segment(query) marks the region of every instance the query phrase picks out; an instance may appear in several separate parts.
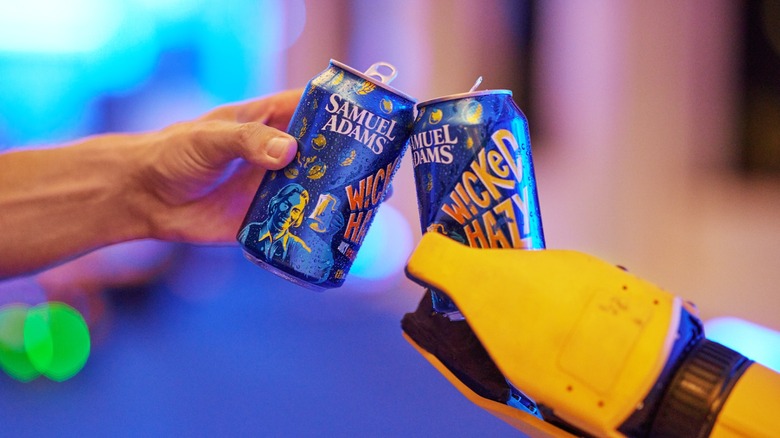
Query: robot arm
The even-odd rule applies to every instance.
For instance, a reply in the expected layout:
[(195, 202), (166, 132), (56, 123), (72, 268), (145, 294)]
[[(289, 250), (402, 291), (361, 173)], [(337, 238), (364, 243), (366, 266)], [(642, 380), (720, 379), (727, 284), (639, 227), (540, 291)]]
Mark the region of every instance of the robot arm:
[[(406, 338), (469, 399), (532, 436), (588, 435), (609, 437), (642, 436), (768, 436), (780, 428), (776, 413), (780, 407), (780, 377), (775, 373), (714, 342), (705, 339), (700, 321), (689, 312), (681, 299), (613, 265), (579, 252), (550, 250), (537, 251), (472, 249), (435, 233), (427, 233), (407, 264), (407, 275), (420, 284), (448, 295), (465, 316), (467, 325), (453, 328), (454, 323), (435, 317), (424, 300), (417, 312), (407, 315), (402, 323)], [(508, 406), (498, 374), (537, 403), (542, 416)], [(473, 332), (472, 347), (462, 342), (463, 334), (440, 337), (440, 333)], [(484, 358), (472, 352), (484, 348)]]

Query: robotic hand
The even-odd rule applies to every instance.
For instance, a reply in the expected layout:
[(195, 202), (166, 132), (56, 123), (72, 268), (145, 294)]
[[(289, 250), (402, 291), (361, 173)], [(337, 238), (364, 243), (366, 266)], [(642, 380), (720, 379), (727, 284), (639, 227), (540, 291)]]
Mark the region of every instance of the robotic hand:
[[(694, 310), (679, 298), (615, 266), (588, 255), (572, 251), (485, 249), (470, 248), (436, 233), (426, 233), (410, 259), (405, 272), (413, 281), (449, 296), (465, 316), (465, 321), (452, 321), (432, 311), (428, 293), (415, 313), (406, 314), (402, 322), (405, 338), (470, 400), (532, 437), (567, 436), (632, 437), (639, 436), (688, 437), (775, 436), (780, 430), (780, 375), (726, 347), (706, 339)], [(512, 408), (515, 387), (536, 404), (525, 409)]]

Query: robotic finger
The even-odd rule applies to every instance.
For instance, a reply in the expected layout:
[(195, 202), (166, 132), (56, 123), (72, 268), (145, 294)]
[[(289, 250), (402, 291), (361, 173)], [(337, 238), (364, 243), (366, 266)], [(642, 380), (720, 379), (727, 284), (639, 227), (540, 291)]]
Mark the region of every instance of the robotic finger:
[[(480, 249), (470, 248), (435, 233), (426, 233), (407, 265), (407, 275), (417, 283), (450, 296), (466, 319), (455, 323), (433, 313), (424, 299), (418, 311), (406, 315), (401, 325), (408, 340), (471, 400), (532, 436), (706, 436), (717, 429), (716, 419), (735, 384), (753, 363), (742, 355), (705, 339), (700, 321), (688, 311), (679, 297), (600, 259), (576, 251)], [(704, 394), (692, 414), (685, 413), (691, 406), (679, 404), (679, 398), (689, 399), (690, 379), (702, 372), (713, 374), (708, 387), (694, 385), (695, 392)], [(517, 388), (536, 403), (541, 414), (510, 407), (511, 387)]]

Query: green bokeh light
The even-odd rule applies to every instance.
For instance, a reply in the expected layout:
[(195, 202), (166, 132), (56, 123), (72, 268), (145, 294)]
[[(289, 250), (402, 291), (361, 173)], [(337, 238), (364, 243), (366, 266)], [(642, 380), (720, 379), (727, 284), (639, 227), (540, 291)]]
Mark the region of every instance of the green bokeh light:
[(33, 380), (41, 374), (33, 365), (29, 359), (25, 349), (24, 330), (25, 322), (28, 312), (29, 307), (25, 304), (11, 304), (0, 309), (0, 364), (5, 372), (16, 379), (23, 382), (28, 382)]
[(38, 305), (32, 308), (26, 304), (16, 303), (0, 307), (0, 366), (8, 375), (22, 382), (29, 382), (42, 375), (59, 382), (69, 379), (81, 370), (85, 364), (90, 352), (90, 336), (86, 322), (78, 311), (63, 303), (53, 302)]
[(24, 325), (24, 347), (31, 363), (40, 373), (53, 380), (61, 382), (72, 377), (82, 369), (88, 358), (91, 346), (89, 332), (86, 322), (78, 311), (63, 303), (53, 302), (36, 306), (29, 310)]

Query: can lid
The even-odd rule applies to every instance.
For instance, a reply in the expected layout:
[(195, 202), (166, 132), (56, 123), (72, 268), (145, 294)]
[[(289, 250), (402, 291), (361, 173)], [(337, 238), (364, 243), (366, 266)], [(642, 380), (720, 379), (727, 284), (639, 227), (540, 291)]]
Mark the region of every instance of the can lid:
[(504, 94), (512, 96), (512, 91), (503, 89), (491, 90), (486, 90), (476, 91), (476, 90), (482, 82), (483, 77), (479, 76), (469, 91), (469, 92), (454, 94), (440, 97), (418, 103), (418, 107), (421, 107), (440, 102), (465, 98), (496, 94)]
[[(416, 99), (390, 86), (389, 83), (397, 77), (398, 71), (392, 64), (382, 61), (375, 63), (364, 72), (361, 72), (338, 61), (331, 59), (330, 63), (355, 75), (383, 88), (388, 91), (412, 102), (417, 103)], [(389, 70), (390, 74), (385, 74), (380, 71), (381, 67)]]
[[(398, 74), (398, 70), (391, 64), (383, 61), (379, 61), (371, 65), (364, 73), (367, 76), (376, 78), (384, 84), (389, 84), (396, 78)], [(389, 70), (389, 73), (386, 75), (380, 71), (380, 67)]]

